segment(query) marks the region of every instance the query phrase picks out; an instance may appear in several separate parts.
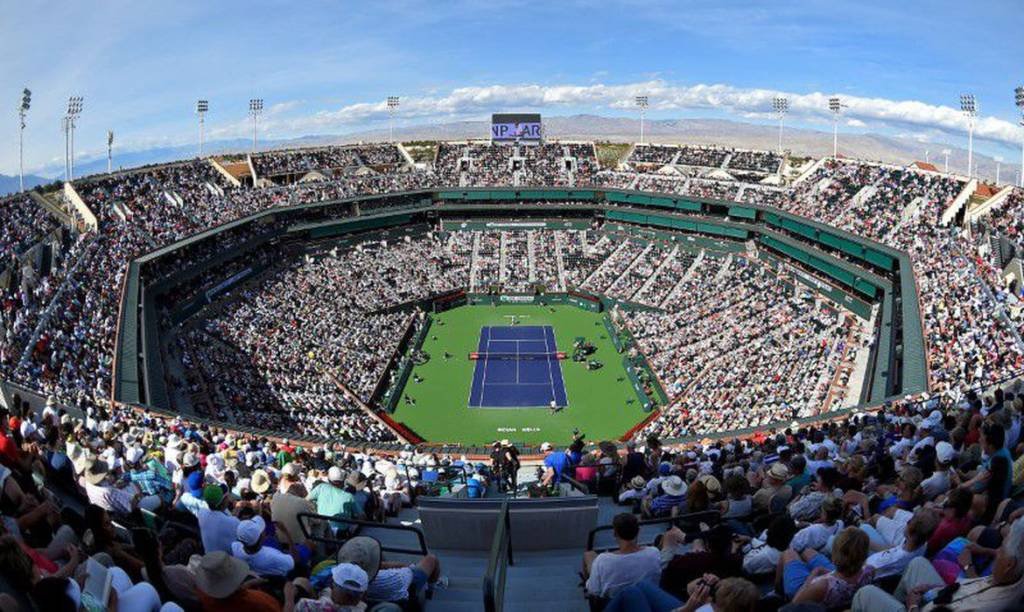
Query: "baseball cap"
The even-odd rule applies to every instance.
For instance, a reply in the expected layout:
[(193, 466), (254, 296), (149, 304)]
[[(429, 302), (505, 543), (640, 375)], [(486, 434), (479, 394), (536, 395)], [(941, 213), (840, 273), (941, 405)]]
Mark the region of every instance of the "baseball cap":
[(545, 442), (541, 444), (540, 449), (542, 452), (546, 452), (552, 450), (553, 450), (553, 445), (549, 442)]
[(202, 489), (204, 476), (201, 472), (197, 471), (189, 474), (186, 480), (186, 484), (189, 491), (192, 492), (200, 491)]
[(210, 509), (216, 509), (222, 501), (224, 496), (224, 490), (218, 485), (211, 485), (204, 486), (203, 493), (203, 498)]
[(328, 480), (331, 482), (336, 482), (340, 483), (345, 481), (345, 476), (343, 472), (340, 467), (336, 466), (332, 466), (328, 471)]
[(265, 528), (265, 522), (261, 516), (256, 516), (250, 519), (240, 522), (236, 530), (236, 537), (238, 541), (250, 546), (256, 544), (259, 540)]
[(952, 462), (956, 454), (954, 447), (949, 442), (941, 441), (936, 446), (936, 457), (940, 463), (948, 463)]
[(354, 593), (364, 593), (368, 587), (369, 581), (367, 572), (358, 566), (352, 563), (339, 563), (332, 568), (331, 572), (334, 584), (338, 587)]

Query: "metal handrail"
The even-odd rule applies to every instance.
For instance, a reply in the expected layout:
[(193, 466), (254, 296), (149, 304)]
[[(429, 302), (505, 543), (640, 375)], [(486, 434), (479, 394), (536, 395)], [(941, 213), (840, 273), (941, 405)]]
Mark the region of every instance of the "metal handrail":
[(502, 503), (498, 517), (486, 572), (483, 581), (483, 595), (485, 612), (500, 612), (503, 608), (505, 585), (507, 577), (507, 567), (514, 564), (511, 537), (509, 504), (507, 500)]
[(419, 546), (418, 548), (408, 548), (381, 544), (381, 551), (405, 554), (426, 556), (429, 552), (424, 535), (417, 527), (384, 523), (312, 513), (300, 513), (296, 515), (299, 525), (304, 537), (308, 540), (334, 544), (343, 544), (346, 539), (335, 537), (329, 537), (312, 533), (306, 519), (319, 519), (329, 524), (342, 523), (353, 525), (357, 527), (356, 533), (363, 528), (368, 528), (410, 532), (416, 535)]
[[(651, 519), (647, 519), (638, 521), (638, 525), (642, 527), (646, 525), (661, 524), (671, 524), (678, 527), (681, 522), (692, 522), (707, 519), (714, 523), (718, 523), (721, 519), (721, 512), (714, 510), (707, 510), (671, 517), (664, 517)], [(591, 530), (588, 535), (587, 546), (588, 551), (595, 550), (594, 545), (595, 536), (600, 532), (613, 530), (613, 526), (609, 524), (599, 526)], [(614, 547), (601, 548), (600, 551), (613, 550)]]

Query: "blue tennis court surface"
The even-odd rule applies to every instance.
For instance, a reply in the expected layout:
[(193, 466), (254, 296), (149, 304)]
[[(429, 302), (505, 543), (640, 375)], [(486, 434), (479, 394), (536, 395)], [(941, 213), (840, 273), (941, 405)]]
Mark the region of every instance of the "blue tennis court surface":
[(488, 326), (481, 329), (478, 351), (480, 357), (476, 363), (469, 402), (469, 406), (474, 408), (537, 407), (549, 407), (553, 400), (559, 408), (567, 405), (567, 398), (552, 326)]

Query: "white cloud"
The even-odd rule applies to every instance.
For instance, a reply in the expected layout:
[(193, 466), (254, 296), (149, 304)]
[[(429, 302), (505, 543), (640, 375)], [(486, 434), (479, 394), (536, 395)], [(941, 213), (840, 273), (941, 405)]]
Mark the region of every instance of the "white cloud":
[[(719, 110), (744, 118), (770, 119), (772, 99), (779, 94), (789, 98), (790, 117), (811, 122), (829, 119), (828, 99), (832, 94), (818, 92), (798, 93), (736, 87), (723, 84), (674, 85), (661, 79), (627, 84), (549, 85), (521, 84), (455, 88), (448, 93), (402, 98), (400, 110), (401, 119), (445, 119), (477, 117), (501, 110), (612, 109), (622, 111), (634, 109), (634, 95), (648, 95), (652, 111)], [(961, 113), (955, 108), (911, 100), (841, 96), (846, 107), (843, 112), (846, 125), (861, 128), (931, 129), (950, 134), (966, 133), (967, 125)], [(301, 116), (286, 118), (268, 118), (261, 130), (279, 136), (356, 126), (388, 118), (386, 103), (381, 101), (363, 102)], [(1010, 144), (1019, 142), (1019, 128), (1012, 122), (994, 117), (979, 117), (976, 124), (975, 137)], [(217, 131), (224, 135), (242, 135), (245, 127), (237, 124)]]

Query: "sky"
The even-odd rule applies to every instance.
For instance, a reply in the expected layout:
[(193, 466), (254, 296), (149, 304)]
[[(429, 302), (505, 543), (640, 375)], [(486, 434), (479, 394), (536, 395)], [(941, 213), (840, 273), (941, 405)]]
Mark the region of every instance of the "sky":
[(387, 126), (386, 96), (400, 95), (398, 126), (484, 118), (497, 111), (539, 111), (547, 115), (635, 116), (634, 95), (649, 95), (648, 118), (724, 118), (761, 123), (773, 121), (771, 99), (780, 93), (791, 100), (787, 124), (830, 130), (827, 97), (838, 94), (845, 104), (840, 130), (844, 132), (875, 132), (959, 145), (966, 144), (967, 124), (959, 110), (960, 93), (974, 93), (980, 108), (975, 130), (976, 150), (1019, 161), (1021, 130), (1012, 90), (1024, 82), (1024, 4), (1019, 0), (936, 1), (688, 1), (632, 0), (529, 2), (524, 0), (355, 2), (175, 1), (106, 0), (99, 2), (0, 0), (0, 101), (11, 112), (0, 125), (0, 174), (18, 171), (18, 103), (24, 86), (33, 91), (25, 135), (25, 171), (54, 175), (63, 170), (64, 138), (61, 123), (69, 95), (85, 98), (76, 136), (76, 154), (85, 160), (105, 155), (107, 130), (115, 133), (115, 151), (197, 143), (196, 99), (208, 98), (207, 139), (246, 138), (252, 133), (247, 113), (249, 98), (263, 98), (266, 107), (259, 128), (261, 139), (347, 133)]

